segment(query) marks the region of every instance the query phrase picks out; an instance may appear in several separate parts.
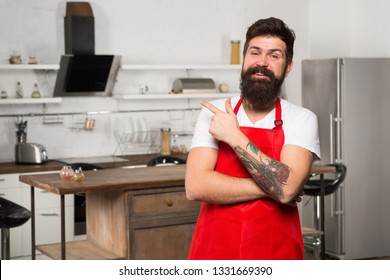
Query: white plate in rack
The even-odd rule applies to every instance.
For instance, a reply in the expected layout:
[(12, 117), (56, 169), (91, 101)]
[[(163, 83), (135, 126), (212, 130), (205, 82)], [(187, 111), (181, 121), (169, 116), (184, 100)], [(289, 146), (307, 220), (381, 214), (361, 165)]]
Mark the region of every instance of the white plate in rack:
[(136, 120), (132, 119), (130, 119), (129, 122), (129, 126), (130, 130), (129, 133), (130, 137), (129, 138), (129, 142), (134, 143), (136, 143), (138, 139), (138, 128)]
[(149, 139), (149, 127), (148, 123), (145, 118), (139, 118), (137, 124), (138, 122), (138, 126), (140, 133), (139, 142), (143, 143), (148, 141)]

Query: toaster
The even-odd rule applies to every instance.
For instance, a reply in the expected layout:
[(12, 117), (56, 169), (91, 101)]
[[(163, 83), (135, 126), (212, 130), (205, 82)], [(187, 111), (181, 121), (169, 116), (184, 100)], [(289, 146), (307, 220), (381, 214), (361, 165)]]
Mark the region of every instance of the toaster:
[(46, 150), (43, 145), (36, 143), (30, 143), (20, 142), (15, 144), (15, 162), (18, 163), (39, 164), (45, 163), (48, 159)]

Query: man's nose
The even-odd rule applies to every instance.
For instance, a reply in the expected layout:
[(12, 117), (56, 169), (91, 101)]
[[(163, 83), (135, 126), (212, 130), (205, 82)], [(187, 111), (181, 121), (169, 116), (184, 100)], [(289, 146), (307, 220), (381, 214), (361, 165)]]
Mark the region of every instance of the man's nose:
[(267, 67), (269, 65), (268, 61), (268, 57), (265, 55), (260, 55), (257, 60), (256, 63), (259, 66), (263, 67)]

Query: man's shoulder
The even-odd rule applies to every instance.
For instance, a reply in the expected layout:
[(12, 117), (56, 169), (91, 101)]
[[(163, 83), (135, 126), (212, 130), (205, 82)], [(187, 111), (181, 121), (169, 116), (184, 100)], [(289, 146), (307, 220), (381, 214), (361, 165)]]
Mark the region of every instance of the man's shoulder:
[(293, 103), (284, 99), (281, 99), (282, 112), (289, 113), (287, 114), (300, 115), (302, 114), (307, 115), (315, 115), (312, 111), (306, 108), (299, 105)]

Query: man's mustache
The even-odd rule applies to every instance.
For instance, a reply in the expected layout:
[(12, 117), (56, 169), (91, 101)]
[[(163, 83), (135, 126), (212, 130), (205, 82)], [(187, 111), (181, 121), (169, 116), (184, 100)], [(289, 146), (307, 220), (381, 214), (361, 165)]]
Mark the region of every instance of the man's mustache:
[(250, 75), (258, 73), (260, 73), (271, 78), (271, 79), (275, 79), (276, 78), (273, 72), (265, 67), (260, 66), (256, 66), (248, 69), (247, 70), (245, 73), (245, 75)]

